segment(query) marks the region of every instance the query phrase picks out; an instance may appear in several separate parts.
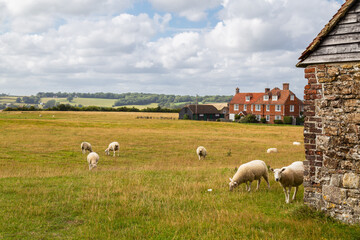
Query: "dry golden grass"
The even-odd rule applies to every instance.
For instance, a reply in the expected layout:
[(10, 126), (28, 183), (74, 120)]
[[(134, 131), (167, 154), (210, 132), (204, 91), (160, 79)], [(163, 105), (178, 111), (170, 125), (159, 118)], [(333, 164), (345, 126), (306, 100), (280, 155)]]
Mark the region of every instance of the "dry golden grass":
[[(260, 158), (273, 167), (285, 166), (292, 162), (304, 159), (304, 148), (291, 145), (293, 141), (302, 141), (302, 127), (187, 121), (154, 119), (161, 117), (177, 118), (177, 114), (152, 113), (49, 112), (42, 112), (40, 118), (38, 112), (0, 112), (0, 119), (0, 220), (0, 239), (323, 239), (356, 239), (360, 232), (359, 227), (346, 226), (321, 215), (308, 211), (302, 204), (302, 188), (295, 202), (289, 205), (285, 204), (282, 189), (271, 177), (271, 190), (266, 190), (264, 182), (257, 192), (246, 193), (244, 185), (232, 192), (228, 192), (228, 178), (234, 174), (234, 168), (245, 162)], [(81, 141), (89, 141), (101, 157), (96, 171), (88, 171), (86, 156), (80, 152)], [(105, 156), (104, 150), (111, 141), (120, 142), (120, 157)], [(195, 151), (200, 144), (208, 149), (208, 156), (205, 161), (198, 161)], [(279, 154), (266, 154), (266, 148), (277, 147)], [(151, 116), (153, 119), (138, 119), (137, 116)]]

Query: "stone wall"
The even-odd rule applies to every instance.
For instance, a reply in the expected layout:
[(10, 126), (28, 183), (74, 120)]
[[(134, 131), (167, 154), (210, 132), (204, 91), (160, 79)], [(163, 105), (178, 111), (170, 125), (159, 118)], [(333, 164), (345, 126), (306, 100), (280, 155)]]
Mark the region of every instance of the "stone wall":
[(306, 158), (304, 162), (305, 167), (304, 180), (304, 202), (311, 207), (321, 210), (342, 221), (349, 223), (360, 223), (360, 145), (359, 141), (360, 123), (360, 62), (355, 63), (311, 65), (305, 69), (305, 76), (308, 80), (304, 93), (304, 113), (306, 117), (304, 127), (304, 138)]

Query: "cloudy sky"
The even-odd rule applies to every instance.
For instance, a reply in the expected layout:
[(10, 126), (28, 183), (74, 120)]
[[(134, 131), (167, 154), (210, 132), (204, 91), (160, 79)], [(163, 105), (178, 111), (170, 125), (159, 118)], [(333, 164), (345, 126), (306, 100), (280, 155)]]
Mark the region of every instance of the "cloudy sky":
[(294, 68), (301, 53), (336, 12), (344, 0), (138, 0), (0, 0), (0, 92), (15, 95), (31, 95), (41, 91), (92, 92), (112, 92), (116, 93), (135, 92), (193, 95), (233, 95), (237, 86), (242, 91), (262, 91), (266, 87), (282, 87), (282, 82), (289, 82), (292, 90), (302, 99), (305, 82), (302, 69)]

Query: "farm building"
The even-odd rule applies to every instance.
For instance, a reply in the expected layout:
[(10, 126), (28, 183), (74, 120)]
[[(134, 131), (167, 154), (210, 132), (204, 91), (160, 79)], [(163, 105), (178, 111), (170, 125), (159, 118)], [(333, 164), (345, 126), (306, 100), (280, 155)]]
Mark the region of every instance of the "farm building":
[(295, 123), (297, 117), (299, 117), (303, 107), (302, 101), (298, 99), (295, 95), (289, 88), (289, 83), (284, 83), (282, 90), (276, 87), (271, 90), (266, 87), (264, 92), (256, 93), (241, 93), (239, 89), (240, 88), (236, 88), (236, 93), (235, 95), (229, 104), (229, 116), (230, 120), (235, 120), (235, 115), (244, 115), (251, 114), (256, 115), (257, 119), (260, 121), (261, 118), (265, 118), (267, 123), (274, 123), (275, 120), (284, 120), (284, 116), (289, 116), (293, 118), (293, 123)]
[(336, 218), (348, 223), (360, 223), (360, 146), (359, 142), (360, 122), (360, 0), (347, 0), (340, 9), (302, 54), (299, 59), (297, 66), (305, 68), (305, 77), (308, 81), (304, 93), (305, 114), (304, 135), (305, 151), (306, 155), (304, 181), (304, 203), (316, 209), (321, 210)]
[(224, 118), (224, 114), (223, 114), (215, 107), (212, 105), (195, 104), (191, 105), (188, 105), (182, 108), (180, 112), (179, 113), (179, 119), (184, 119), (199, 120), (212, 121), (216, 121), (217, 119)]

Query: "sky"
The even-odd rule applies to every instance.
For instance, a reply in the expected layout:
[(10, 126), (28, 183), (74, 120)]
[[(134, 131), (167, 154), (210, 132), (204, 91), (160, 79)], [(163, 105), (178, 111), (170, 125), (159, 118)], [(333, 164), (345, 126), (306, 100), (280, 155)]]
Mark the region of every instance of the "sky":
[(241, 92), (262, 92), (265, 88), (282, 87), (282, 83), (290, 83), (290, 89), (302, 100), (305, 83), (303, 69), (295, 67), (301, 54), (341, 6), (345, 0), (171, 0), (0, 0), (0, 93), (15, 95), (31, 95), (41, 92), (109, 92), (116, 93), (135, 92), (182, 95), (233, 95), (237, 86)]

